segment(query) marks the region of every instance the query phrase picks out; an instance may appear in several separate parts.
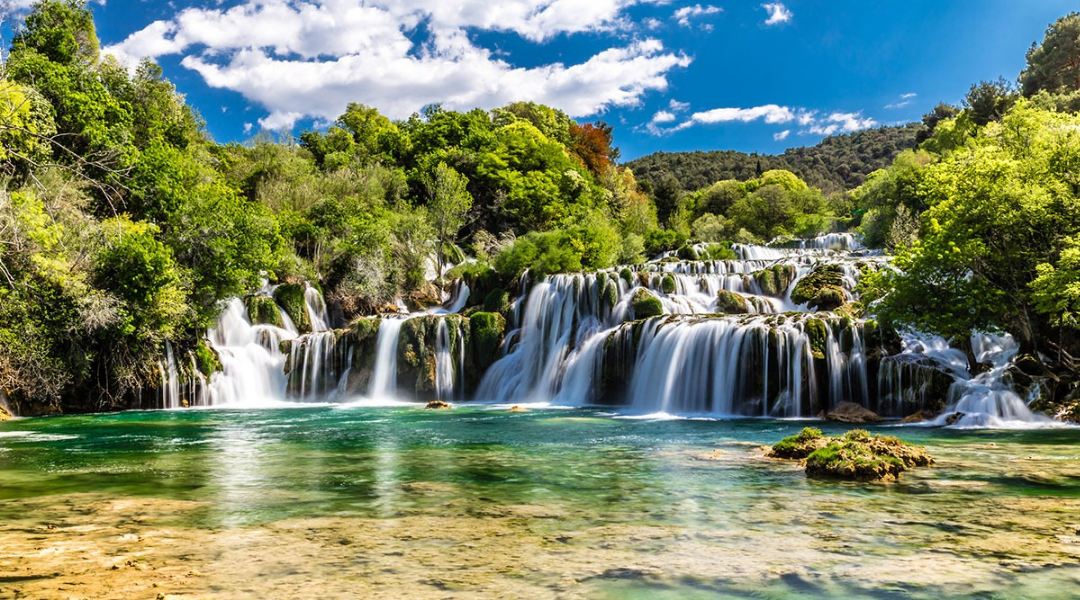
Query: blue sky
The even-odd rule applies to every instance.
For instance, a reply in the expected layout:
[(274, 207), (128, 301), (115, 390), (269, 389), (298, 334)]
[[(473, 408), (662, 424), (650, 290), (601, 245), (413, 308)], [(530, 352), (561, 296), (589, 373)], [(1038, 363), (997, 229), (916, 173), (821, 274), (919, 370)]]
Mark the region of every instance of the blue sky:
[(678, 2), (666, 0), (435, 0), (177, 1), (110, 0), (92, 5), (103, 47), (128, 63), (150, 55), (204, 117), (217, 141), (243, 141), (263, 129), (325, 127), (351, 100), (375, 106), (393, 118), (402, 118), (433, 101), (454, 109), (491, 108), (526, 98), (556, 106), (582, 121), (601, 119), (613, 124), (625, 160), (656, 151), (731, 149), (773, 153), (818, 142), (825, 134), (916, 120), (940, 101), (958, 103), (972, 83), (1002, 75), (1013, 80), (1024, 65), (1024, 53), (1052, 21), (1076, 8), (1075, 1), (1039, 0), (892, 1)]

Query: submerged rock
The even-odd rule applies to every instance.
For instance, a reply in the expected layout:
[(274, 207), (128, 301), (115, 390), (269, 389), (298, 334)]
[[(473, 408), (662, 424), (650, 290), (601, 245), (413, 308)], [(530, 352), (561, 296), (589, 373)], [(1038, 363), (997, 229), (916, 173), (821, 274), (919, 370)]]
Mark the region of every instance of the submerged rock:
[(510, 408), (507, 412), (530, 412), (529, 410), (520, 406), (516, 405), (515, 405)]
[(881, 416), (857, 403), (851, 402), (844, 402), (828, 412), (824, 416), (826, 420), (848, 423), (871, 423), (880, 422), (884, 420)]
[(436, 400), (428, 402), (425, 407), (426, 410), (446, 410), (454, 408), (452, 405), (446, 402)]
[(842, 437), (829, 439), (827, 445), (813, 452), (806, 458), (806, 474), (811, 477), (867, 481), (885, 481), (897, 479), (902, 472), (915, 467), (932, 465), (934, 460), (922, 447), (909, 444), (894, 437), (872, 435), (863, 430), (851, 430)]
[(903, 418), (901, 422), (903, 424), (919, 423), (933, 419), (937, 417), (936, 413), (921, 410)]

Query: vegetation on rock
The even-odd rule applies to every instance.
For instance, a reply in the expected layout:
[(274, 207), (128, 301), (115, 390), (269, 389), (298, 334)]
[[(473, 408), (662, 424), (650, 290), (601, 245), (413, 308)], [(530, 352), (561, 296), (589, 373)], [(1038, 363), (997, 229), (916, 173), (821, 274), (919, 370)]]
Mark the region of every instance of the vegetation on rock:
[(843, 479), (861, 481), (885, 481), (899, 478), (901, 473), (912, 468), (933, 465), (934, 459), (921, 447), (912, 445), (893, 437), (872, 435), (863, 430), (851, 430), (842, 437), (829, 439), (827, 444), (806, 457), (806, 473), (810, 477)]
[(633, 315), (635, 319), (644, 319), (662, 315), (664, 311), (661, 301), (657, 298), (645, 288), (639, 288), (634, 294), (631, 300), (630, 304)]

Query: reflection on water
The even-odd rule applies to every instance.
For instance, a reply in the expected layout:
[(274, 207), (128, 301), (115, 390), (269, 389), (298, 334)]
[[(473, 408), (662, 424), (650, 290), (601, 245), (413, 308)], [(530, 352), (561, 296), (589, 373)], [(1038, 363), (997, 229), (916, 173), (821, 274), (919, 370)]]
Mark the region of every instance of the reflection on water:
[[(895, 485), (809, 481), (795, 464), (765, 459), (759, 448), (799, 429), (804, 423), (760, 420), (712, 421), (619, 419), (589, 410), (534, 410), (517, 414), (492, 406), (464, 406), (451, 411), (426, 411), (413, 407), (320, 407), (307, 409), (150, 412), (24, 420), (0, 425), (0, 579), (12, 568), (43, 569), (88, 581), (82, 597), (93, 597), (93, 574), (63, 557), (101, 552), (102, 565), (130, 553), (154, 568), (110, 573), (114, 586), (176, 585), (208, 597), (244, 589), (254, 597), (432, 597), (671, 598), (824, 597), (871, 598), (1009, 597), (1072, 598), (1080, 569), (1080, 431), (998, 432), (881, 428), (927, 446), (938, 459), (937, 467), (908, 473)], [(60, 523), (37, 542), (26, 534), (44, 523)], [(24, 596), (48, 588), (45, 581), (18, 583)], [(142, 546), (117, 546), (128, 535)]]

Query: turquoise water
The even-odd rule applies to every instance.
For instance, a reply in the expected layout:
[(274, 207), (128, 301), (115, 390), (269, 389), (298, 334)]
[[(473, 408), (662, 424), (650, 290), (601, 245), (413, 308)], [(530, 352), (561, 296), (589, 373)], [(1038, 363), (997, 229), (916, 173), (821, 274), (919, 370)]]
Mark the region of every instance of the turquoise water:
[[(716, 421), (627, 419), (586, 409), (515, 412), (481, 404), (434, 412), (411, 407), (327, 407), (245, 410), (192, 410), (28, 419), (0, 424), (0, 523), (60, 520), (55, 510), (66, 502), (135, 500), (151, 507), (131, 531), (147, 536), (161, 528), (189, 537), (193, 548), (168, 548), (203, 563), (209, 596), (229, 590), (231, 575), (208, 558), (195, 558), (200, 544), (216, 544), (221, 556), (238, 533), (270, 531), (275, 537), (264, 545), (245, 543), (249, 553), (271, 552), (287, 564), (293, 527), (308, 527), (307, 543), (324, 543), (302, 557), (304, 568), (318, 571), (325, 592), (345, 582), (407, 597), (698, 598), (896, 597), (1074, 598), (1080, 586), (1080, 430), (962, 431), (907, 427), (876, 428), (926, 446), (939, 462), (934, 468), (908, 473), (895, 485), (809, 481), (795, 464), (763, 458), (759, 447), (798, 431), (806, 422), (757, 420)], [(436, 538), (446, 561), (461, 557), (468, 569), (449, 569), (433, 584), (431, 564), (409, 573), (411, 555), (419, 567)], [(284, 598), (286, 579), (255, 582), (254, 595)], [(412, 529), (415, 539), (379, 535), (379, 523)], [(360, 566), (353, 549), (359, 542), (372, 548)], [(518, 556), (511, 568), (493, 564), (504, 555)], [(848, 430), (845, 425), (817, 424), (828, 433)], [(372, 573), (393, 573), (382, 585)], [(12, 525), (0, 537), (21, 535)], [(68, 515), (63, 522), (75, 526), (80, 517)]]

